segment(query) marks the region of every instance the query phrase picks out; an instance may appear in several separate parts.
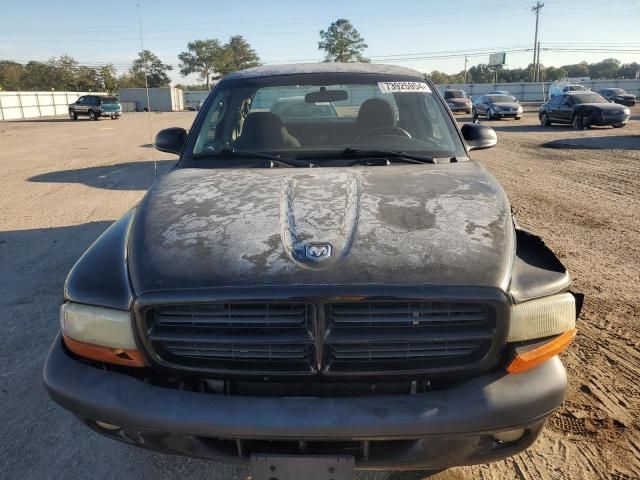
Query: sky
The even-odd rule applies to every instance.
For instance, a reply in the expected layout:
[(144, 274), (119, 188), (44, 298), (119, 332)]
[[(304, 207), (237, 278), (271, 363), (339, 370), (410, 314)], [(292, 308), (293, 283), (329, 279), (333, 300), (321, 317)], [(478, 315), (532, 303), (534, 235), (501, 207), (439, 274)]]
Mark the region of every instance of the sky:
[[(53, 2), (49, 0), (11, 2), (0, 0), (0, 59), (16, 60), (22, 63), (68, 54), (87, 65), (113, 63), (121, 72), (127, 70), (140, 48), (137, 2), (141, 12), (144, 46), (174, 68), (171, 77), (174, 82), (187, 83), (198, 82), (195, 76), (184, 78), (179, 74), (177, 56), (190, 40), (214, 38), (224, 41), (236, 34), (244, 36), (260, 56), (262, 63), (292, 63), (321, 61), (324, 55), (318, 49), (319, 31), (338, 18), (348, 18), (369, 44), (365, 54), (376, 63), (394, 63), (426, 72), (434, 70), (455, 73), (464, 69), (464, 55), (468, 53), (468, 66), (488, 62), (488, 53), (506, 51), (506, 68), (524, 67), (533, 60), (535, 16), (531, 11), (533, 0), (405, 0), (401, 1), (325, 0), (318, 2), (299, 0), (238, 0), (229, 2), (190, 0), (111, 0), (98, 7), (93, 2), (75, 1)], [(539, 39), (542, 47), (541, 62), (548, 67), (584, 61), (593, 62), (614, 56), (624, 63), (640, 60), (640, 0), (546, 0), (540, 15)]]

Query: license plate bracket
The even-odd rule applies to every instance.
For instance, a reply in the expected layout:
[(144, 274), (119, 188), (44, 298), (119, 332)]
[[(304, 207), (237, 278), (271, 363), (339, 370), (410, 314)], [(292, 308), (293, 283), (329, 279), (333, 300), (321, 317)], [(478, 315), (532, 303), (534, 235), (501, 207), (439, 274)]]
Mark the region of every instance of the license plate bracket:
[(250, 459), (250, 463), (253, 480), (353, 480), (355, 459), (351, 456), (311, 456), (289, 455), (269, 455), (253, 454)]

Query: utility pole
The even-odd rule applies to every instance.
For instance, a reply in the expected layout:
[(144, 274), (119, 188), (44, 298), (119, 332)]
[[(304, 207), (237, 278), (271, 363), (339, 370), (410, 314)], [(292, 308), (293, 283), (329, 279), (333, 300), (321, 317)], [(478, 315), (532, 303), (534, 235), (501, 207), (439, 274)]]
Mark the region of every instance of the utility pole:
[(544, 3), (537, 1), (535, 6), (532, 7), (530, 11), (535, 12), (536, 16), (535, 32), (534, 43), (534, 54), (533, 65), (532, 80), (535, 81), (536, 79), (536, 66), (539, 61), (537, 57), (538, 37), (538, 30), (539, 14), (540, 10), (544, 7)]
[(538, 41), (537, 46), (537, 61), (535, 71), (535, 81), (539, 83), (541, 75), (540, 62), (540, 41)]
[(467, 84), (467, 67), (468, 57), (466, 54), (464, 58), (465, 59), (464, 68), (464, 79), (463, 83)]

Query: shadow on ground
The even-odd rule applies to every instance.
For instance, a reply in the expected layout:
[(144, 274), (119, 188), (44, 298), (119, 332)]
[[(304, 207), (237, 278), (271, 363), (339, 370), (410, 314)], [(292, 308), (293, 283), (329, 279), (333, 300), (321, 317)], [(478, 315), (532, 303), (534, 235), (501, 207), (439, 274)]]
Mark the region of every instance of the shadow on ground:
[(640, 136), (635, 135), (621, 136), (612, 135), (608, 136), (589, 137), (564, 139), (554, 140), (541, 145), (546, 148), (567, 149), (611, 149), (634, 150), (640, 150)]
[[(154, 161), (139, 161), (112, 165), (51, 172), (28, 178), (29, 182), (46, 183), (79, 183), (96, 188), (118, 190), (147, 190), (154, 182)], [(177, 162), (173, 160), (162, 160), (157, 162), (158, 177), (167, 172)]]

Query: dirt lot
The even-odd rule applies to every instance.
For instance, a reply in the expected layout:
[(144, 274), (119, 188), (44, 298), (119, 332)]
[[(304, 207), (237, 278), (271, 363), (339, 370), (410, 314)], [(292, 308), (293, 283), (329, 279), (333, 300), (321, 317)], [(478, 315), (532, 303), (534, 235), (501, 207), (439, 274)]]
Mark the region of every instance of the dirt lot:
[[(0, 477), (14, 479), (139, 478), (242, 479), (248, 474), (244, 468), (159, 455), (110, 441), (94, 434), (48, 400), (41, 383), (41, 367), (58, 326), (57, 319), (64, 278), (77, 257), (115, 219), (136, 203), (153, 181), (149, 132), (144, 114), (126, 114), (121, 120), (96, 122), (47, 119), (18, 122), (0, 122), (0, 275), (0, 320), (3, 330), (0, 353)], [(575, 290), (587, 294), (577, 341), (563, 357), (570, 374), (570, 390), (563, 409), (552, 417), (542, 438), (528, 451), (511, 459), (489, 465), (454, 469), (435, 475), (433, 479), (601, 479), (622, 480), (640, 478), (640, 335), (637, 328), (640, 316), (640, 108), (636, 107), (632, 121), (624, 130), (600, 129), (578, 132), (565, 127), (539, 128), (532, 113), (522, 120), (488, 122), (498, 130), (499, 144), (495, 149), (475, 153), (474, 157), (491, 170), (505, 187), (521, 224), (541, 235), (566, 264), (575, 278)], [(193, 113), (153, 114), (152, 132), (168, 126), (190, 126)], [(425, 474), (361, 474), (362, 479), (421, 479)], [(172, 165), (168, 155), (158, 154), (161, 171)]]

